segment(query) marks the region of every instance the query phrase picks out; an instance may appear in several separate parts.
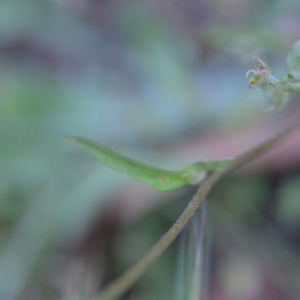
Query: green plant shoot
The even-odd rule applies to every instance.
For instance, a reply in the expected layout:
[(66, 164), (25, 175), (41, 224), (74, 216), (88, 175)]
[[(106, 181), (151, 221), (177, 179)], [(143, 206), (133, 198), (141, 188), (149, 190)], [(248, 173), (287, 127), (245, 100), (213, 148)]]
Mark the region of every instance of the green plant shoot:
[(272, 105), (267, 109), (278, 109), (282, 107), (287, 102), (288, 98), (287, 91), (285, 86), (288, 81), (282, 82), (277, 79), (271, 74), (271, 70), (264, 61), (257, 56), (258, 55), (253, 55), (253, 58), (259, 62), (259, 66), (254, 69), (248, 70), (245, 77), (248, 77), (253, 72), (253, 76), (250, 77), (248, 82), (251, 89), (258, 88), (256, 87), (261, 87), (268, 97), (270, 97), (272, 101)]
[(188, 166), (180, 171), (170, 171), (150, 166), (144, 163), (116, 152), (101, 144), (85, 138), (77, 137), (66, 137), (65, 140), (76, 143), (95, 157), (107, 166), (114, 170), (128, 174), (129, 176), (138, 181), (147, 184), (160, 191), (171, 191), (187, 185), (198, 184), (205, 178), (206, 174), (215, 172), (226, 166), (231, 160), (224, 160), (197, 162)]
[(289, 70), (289, 71), (293, 77), (297, 80), (299, 80), (300, 78), (300, 40), (293, 45), (288, 54), (287, 59), (287, 63)]
[[(300, 41), (299, 39), (292, 47), (288, 54), (287, 59), (287, 64), (289, 69), (289, 73), (283, 76), (282, 80), (278, 80), (271, 74), (271, 70), (265, 62), (255, 54), (253, 57), (259, 64), (259, 66), (247, 71), (246, 76), (250, 78), (248, 82), (250, 88), (253, 89), (259, 87), (265, 92), (267, 96), (271, 98), (272, 104), (268, 109), (280, 109), (287, 103), (288, 99), (288, 92), (300, 92)], [(251, 73), (253, 75), (249, 77)]]

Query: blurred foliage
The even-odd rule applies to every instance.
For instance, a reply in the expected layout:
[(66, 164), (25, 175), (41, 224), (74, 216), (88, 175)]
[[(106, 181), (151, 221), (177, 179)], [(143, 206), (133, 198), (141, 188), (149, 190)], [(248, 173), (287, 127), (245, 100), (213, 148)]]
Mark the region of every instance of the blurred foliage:
[[(18, 299), (85, 299), (98, 291), (101, 286), (144, 253), (175, 219), (183, 207), (182, 198), (189, 199), (192, 194), (188, 189), (179, 201), (173, 201), (130, 226), (122, 228), (122, 211), (115, 212), (111, 218), (102, 216), (101, 211), (109, 201), (113, 203), (118, 191), (133, 181), (95, 163), (93, 159), (75, 147), (61, 141), (64, 134), (85, 136), (119, 148), (126, 148), (136, 156), (147, 157), (148, 163), (162, 162), (162, 167), (177, 166), (182, 164), (163, 151), (164, 147), (178, 141), (183, 143), (187, 136), (196, 137), (212, 128), (248, 126), (267, 117), (261, 113), (264, 107), (264, 94), (258, 91), (249, 93), (245, 76), (253, 51), (267, 58), (274, 71), (283, 74), (287, 50), (299, 38), (300, 28), (299, 18), (300, 6), (296, 1), (218, 1), (139, 1), (43, 0), (2, 0), (0, 4), (0, 267), (0, 298), (5, 300)], [(288, 180), (281, 180), (275, 196), (270, 194), (275, 188), (268, 185), (268, 178), (227, 180), (212, 197), (214, 206), (208, 207), (216, 221), (212, 253), (213, 258), (211, 299), (296, 299), (299, 294), (299, 267), (298, 174)], [(172, 299), (172, 283), (176, 258), (173, 247), (148, 273), (128, 295), (128, 299)], [(249, 297), (241, 297), (230, 282), (228, 273), (251, 279), (251, 274), (260, 274), (259, 281), (252, 282)], [(113, 249), (115, 241), (121, 241), (120, 250), (128, 243), (129, 250), (120, 257)], [(97, 246), (93, 252), (86, 240), (91, 236), (91, 244)], [(129, 240), (119, 239), (126, 229)], [(243, 261), (242, 273), (232, 271), (241, 265)], [(263, 216), (262, 211), (270, 211), (270, 216)], [(235, 252), (239, 252), (236, 260), (232, 259)], [(271, 197), (268, 206), (264, 201)], [(276, 290), (281, 297), (274, 296)]]

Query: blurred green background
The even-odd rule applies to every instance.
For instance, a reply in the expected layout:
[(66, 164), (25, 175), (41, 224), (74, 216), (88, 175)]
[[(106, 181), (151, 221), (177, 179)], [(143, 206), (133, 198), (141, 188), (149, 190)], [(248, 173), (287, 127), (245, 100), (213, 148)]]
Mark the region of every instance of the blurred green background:
[[(261, 90), (249, 90), (244, 73), (253, 67), (252, 54), (257, 53), (267, 61), (278, 77), (286, 73), (286, 52), (300, 36), (300, 5), (295, 1), (178, 0), (174, 1), (28, 0), (1, 1), (0, 6), (0, 300), (21, 299), (88, 299), (99, 292), (100, 288), (145, 253), (176, 219), (195, 191), (193, 187), (170, 193), (159, 193), (103, 166), (76, 146), (63, 141), (61, 137), (75, 135), (95, 139), (132, 156), (161, 167), (176, 169), (198, 160), (239, 153), (241, 146), (253, 138), (241, 131), (257, 124), (254, 136), (258, 136), (264, 122), (278, 122), (278, 115), (263, 112), (268, 100)], [(299, 161), (295, 159), (292, 168), (265, 169), (251, 173), (245, 172), (227, 179), (214, 190), (208, 202), (208, 209), (211, 238), (209, 272), (209, 300), (298, 299), (300, 292), (300, 182)], [(173, 299), (177, 246), (176, 242), (133, 288), (121, 299)], [(299, 107), (294, 100), (281, 114), (280, 120), (288, 119)], [(227, 138), (234, 139), (234, 150), (228, 150)]]

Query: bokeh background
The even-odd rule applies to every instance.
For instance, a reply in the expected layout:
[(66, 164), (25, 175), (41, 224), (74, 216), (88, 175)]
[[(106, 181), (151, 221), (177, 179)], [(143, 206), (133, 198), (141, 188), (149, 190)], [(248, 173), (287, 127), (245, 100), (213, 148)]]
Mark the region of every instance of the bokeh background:
[[(291, 95), (291, 101), (281, 113), (265, 112), (268, 100), (261, 90), (249, 90), (245, 76), (247, 70), (253, 67), (252, 54), (257, 53), (268, 63), (279, 78), (286, 73), (286, 55), (291, 45), (300, 38), (300, 4), (296, 1), (212, 0), (112, 1), (100, 0), (0, 0), (0, 300), (91, 299), (102, 287), (141, 257), (174, 222), (196, 190), (192, 187), (169, 193), (159, 193), (140, 183), (136, 183), (127, 176), (108, 169), (77, 147), (62, 140), (63, 136), (82, 136), (100, 141), (115, 149), (153, 165), (171, 169), (181, 168), (198, 160), (233, 157), (267, 139), (300, 114), (299, 95)], [(218, 185), (207, 200), (209, 247), (207, 290), (210, 300), (273, 300), (298, 299), (300, 292), (300, 135), (298, 131), (277, 150), (251, 167), (233, 175)], [(175, 242), (154, 266), (121, 299), (158, 300), (174, 299), (178, 242)]]

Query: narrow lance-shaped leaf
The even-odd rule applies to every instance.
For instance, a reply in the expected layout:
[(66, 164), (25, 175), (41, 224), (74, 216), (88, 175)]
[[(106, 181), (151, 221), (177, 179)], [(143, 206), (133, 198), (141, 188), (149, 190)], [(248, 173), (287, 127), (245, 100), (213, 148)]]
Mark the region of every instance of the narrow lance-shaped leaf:
[(229, 160), (220, 161), (198, 162), (187, 167), (180, 171), (171, 171), (158, 168), (151, 166), (137, 160), (125, 156), (112, 150), (101, 144), (85, 138), (77, 137), (67, 137), (65, 140), (76, 143), (86, 150), (107, 166), (117, 171), (126, 173), (134, 179), (149, 185), (158, 190), (163, 191), (171, 191), (190, 184), (199, 184), (203, 179), (207, 173), (216, 171), (228, 164)]

